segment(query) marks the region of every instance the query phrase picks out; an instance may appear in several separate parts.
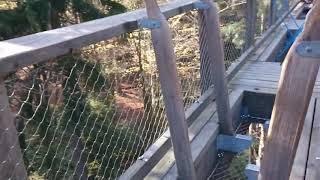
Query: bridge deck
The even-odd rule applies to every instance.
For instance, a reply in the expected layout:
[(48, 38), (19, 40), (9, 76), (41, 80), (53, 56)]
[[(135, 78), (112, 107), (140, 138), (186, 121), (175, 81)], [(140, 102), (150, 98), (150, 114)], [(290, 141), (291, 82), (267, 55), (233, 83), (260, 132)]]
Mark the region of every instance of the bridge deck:
[[(228, 85), (230, 90), (229, 93), (230, 105), (234, 121), (236, 122), (240, 119), (241, 109), (245, 98), (247, 98), (244, 92), (247, 91), (259, 93), (276, 94), (279, 79), (281, 71), (281, 64), (277, 62), (273, 62), (279, 49), (283, 49), (289, 31), (294, 31), (299, 29), (303, 24), (305, 20), (296, 20), (294, 23), (291, 18), (287, 18), (284, 23), (273, 31), (264, 34), (256, 41), (254, 49), (246, 51), (229, 69), (227, 73)], [(215, 101), (210, 101), (204, 103), (200, 100), (202, 108), (195, 108), (194, 112), (198, 113), (197, 118), (193, 120), (189, 129), (189, 138), (191, 142), (191, 146), (192, 154), (196, 168), (197, 174), (201, 176), (199, 179), (204, 179), (208, 172), (213, 171), (209, 178), (214, 179), (217, 167), (217, 154), (215, 146), (215, 139), (218, 135), (219, 127)], [(320, 179), (319, 172), (316, 167), (320, 167), (319, 160), (320, 152), (316, 149), (319, 145), (320, 131), (319, 133), (320, 121), (320, 74), (319, 76), (314, 91), (313, 97), (309, 107), (308, 112), (294, 162), (290, 180)], [(154, 154), (161, 151), (166, 152), (164, 156), (160, 158), (156, 155), (152, 156), (159, 159), (144, 178), (145, 179), (176, 179), (177, 171), (174, 159), (173, 149), (168, 147), (167, 149), (160, 143), (155, 143), (155, 148), (154, 152), (149, 151)], [(136, 167), (131, 168), (132, 172), (124, 175), (122, 179), (126, 179), (130, 175), (140, 171), (145, 167), (149, 168), (145, 162), (139, 161)], [(161, 138), (168, 139), (167, 133)], [(213, 91), (207, 97), (212, 97)], [(187, 114), (187, 118), (192, 119)], [(220, 172), (219, 177), (223, 177)], [(273, 108), (271, 104), (270, 111)]]
[[(246, 90), (261, 92), (271, 93), (275, 93), (277, 89), (281, 70), (281, 64), (276, 62), (268, 62), (252, 61), (248, 61), (242, 68), (235, 77), (230, 83), (230, 87), (233, 88), (240, 88)], [(314, 92), (313, 96), (315, 97), (319, 97), (320, 93), (320, 75), (319, 73), (318, 78), (316, 84), (314, 88)]]
[[(320, 165), (320, 153), (319, 146), (320, 130), (319, 132), (320, 124), (320, 74), (319, 74), (314, 90), (313, 97), (309, 107), (308, 113), (306, 118), (304, 127), (297, 152), (291, 176), (291, 180), (299, 180), (306, 179), (310, 180), (315, 179), (320, 179), (320, 172), (316, 170)], [(242, 89), (246, 91), (251, 91), (259, 93), (268, 93), (275, 94), (277, 90), (281, 69), (281, 64), (274, 62), (248, 61), (242, 68), (235, 77), (230, 83), (229, 85), (231, 89)]]

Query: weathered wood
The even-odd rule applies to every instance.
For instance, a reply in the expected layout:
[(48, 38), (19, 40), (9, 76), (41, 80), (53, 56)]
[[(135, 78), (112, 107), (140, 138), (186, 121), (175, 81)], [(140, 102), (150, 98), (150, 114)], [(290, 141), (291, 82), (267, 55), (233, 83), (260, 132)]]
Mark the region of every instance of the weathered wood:
[(296, 154), (294, 161), (294, 162), (290, 176), (290, 180), (304, 180), (306, 176), (305, 176), (309, 150), (311, 132), (314, 114), (315, 103), (315, 99), (313, 97), (310, 102), (304, 125)]
[(3, 80), (1, 77), (0, 82), (0, 102), (1, 106), (0, 115), (0, 179), (20, 179), (24, 180), (27, 179), (27, 173), (24, 165), (23, 156), (21, 151), (19, 142), (18, 133), (14, 124), (15, 119), (13, 114), (10, 110), (9, 102), (8, 100), (7, 91)]
[(312, 127), (312, 131), (310, 145), (309, 154), (308, 158), (306, 174), (305, 179), (308, 180), (319, 180), (320, 178), (320, 162), (319, 157), (320, 151), (319, 146), (320, 148), (320, 140), (319, 142), (320, 134), (320, 102), (319, 97), (316, 101), (316, 105), (314, 119)]
[[(120, 180), (125, 180), (129, 179), (136, 180), (143, 179), (154, 167), (159, 161), (167, 152), (171, 147), (171, 137), (165, 133), (142, 155), (142, 159), (137, 160), (134, 164), (127, 169), (124, 174), (121, 175)], [(196, 129), (188, 134), (191, 141), (191, 134), (198, 134), (203, 124), (201, 123), (203, 118), (201, 114), (205, 113), (204, 111), (214, 112), (216, 108), (210, 105), (214, 99), (213, 96), (214, 92), (213, 88), (209, 88), (199, 99), (196, 103), (193, 104), (186, 110), (185, 114), (188, 124), (194, 124), (196, 121), (196, 124), (200, 124), (200, 129)], [(194, 125), (191, 125), (192, 130)], [(204, 117), (204, 119), (206, 118), (208, 117)]]
[[(195, 166), (197, 167), (197, 179), (206, 179), (212, 170), (214, 163), (217, 151), (216, 149), (213, 149), (215, 140), (219, 132), (219, 125), (217, 122), (218, 118), (217, 115), (212, 116), (214, 117), (210, 117), (210, 121), (204, 126), (203, 127), (199, 133), (192, 142), (191, 146), (192, 148), (192, 154)], [(164, 177), (163, 179), (165, 180), (169, 180), (176, 179), (177, 172), (177, 168), (175, 164)], [(210, 159), (205, 159), (207, 153), (208, 153), (212, 154)], [(205, 163), (208, 166), (204, 166)]]
[(276, 1), (278, 0), (270, 0), (270, 8), (269, 13), (270, 11), (269, 18), (269, 24), (270, 26), (273, 25), (276, 20), (277, 8), (276, 10), (277, 6), (276, 8)]
[[(208, 167), (212, 167), (212, 164), (214, 164), (214, 161), (210, 161), (215, 154), (214, 153), (216, 150), (214, 146), (210, 146), (207, 142), (211, 142), (216, 138), (207, 138), (212, 136), (212, 134), (216, 134), (216, 127), (208, 126), (208, 124), (216, 123), (214, 124), (218, 125), (218, 120), (215, 102), (211, 102), (205, 109), (189, 128), (189, 138), (192, 142), (191, 146), (193, 155), (194, 162), (198, 179), (206, 179), (201, 177), (204, 177), (208, 175), (204, 173)], [(159, 162), (151, 172), (144, 179), (160, 179), (167, 178), (169, 179), (176, 176), (176, 170), (172, 148)], [(232, 112), (232, 116), (239, 118), (243, 97), (244, 92), (241, 90), (235, 90), (230, 93), (230, 103)], [(208, 158), (206, 162), (203, 160), (206, 155)], [(202, 133), (207, 134), (204, 139)], [(211, 133), (209, 136), (207, 133)], [(201, 143), (201, 149), (199, 147)]]
[(220, 26), (218, 12), (216, 5), (212, 1), (208, 0), (203, 0), (204, 3), (208, 4), (210, 8), (200, 11), (200, 19), (203, 19), (201, 26), (202, 31), (200, 39), (207, 44), (206, 49), (203, 45), (199, 47), (203, 49), (200, 51), (205, 53), (210, 61), (209, 66), (213, 74), (213, 81), (215, 89), (215, 93), (217, 108), (220, 124), (221, 132), (225, 134), (234, 134), (233, 124), (230, 109), (226, 79), (225, 74), (224, 54), (223, 47), (220, 30)]
[(279, 179), (284, 180), (289, 179), (300, 136), (302, 131), (307, 110), (311, 97), (313, 89), (319, 69), (320, 59), (316, 59), (301, 57), (295, 52), (297, 45), (303, 41), (313, 41), (320, 40), (319, 32), (320, 22), (320, 0), (316, 4), (313, 8), (306, 19), (306, 24), (303, 33), (292, 46), (284, 62), (280, 79), (279, 86), (271, 119), (270, 130), (268, 134), (264, 155), (261, 168), (261, 178), (264, 180), (270, 180)]
[(169, 122), (169, 126), (174, 153), (178, 171), (178, 179), (195, 180), (196, 176), (192, 158), (188, 134), (188, 127), (186, 121), (181, 93), (180, 81), (177, 76), (176, 62), (175, 57), (171, 33), (166, 18), (161, 12), (155, 0), (145, 0), (147, 10), (148, 18), (160, 21), (162, 27), (151, 30), (152, 41), (155, 50), (157, 65), (159, 72), (159, 78), (164, 99), (167, 118)]
[(213, 81), (214, 73), (211, 68), (212, 62), (208, 57), (207, 53), (208, 51), (207, 40), (206, 23), (204, 19), (204, 15), (202, 10), (199, 10), (198, 12), (199, 14), (198, 18), (199, 26), (199, 35), (200, 63), (200, 83), (201, 93), (202, 93), (211, 86), (213, 85), (214, 79)]
[(257, 10), (257, 0), (247, 0), (246, 7), (246, 28), (245, 45), (245, 49), (247, 49), (254, 44), (255, 37), (256, 31)]
[(261, 53), (261, 55), (258, 60), (261, 61), (275, 61), (279, 59), (276, 59), (278, 54), (278, 53), (282, 52), (280, 50), (284, 48), (285, 41), (287, 38), (287, 32), (286, 28), (282, 27), (276, 34), (276, 35), (271, 43), (263, 53)]
[[(197, 118), (194, 122), (190, 127), (188, 131), (189, 131), (189, 140), (192, 142), (201, 131), (202, 128), (209, 122), (212, 117), (216, 112), (216, 104), (212, 101), (205, 109)], [(156, 178), (160, 179), (164, 177), (169, 171), (171, 167), (175, 164), (173, 151), (171, 148), (162, 158), (153, 169), (145, 178), (146, 179)], [(216, 124), (217, 122), (218, 124), (218, 119), (214, 119)], [(194, 155), (193, 158), (197, 158)]]
[[(138, 21), (146, 17), (147, 15), (145, 9), (138, 10), (113, 16), (87, 22), (53, 30), (38, 33), (5, 41), (0, 41), (0, 72), (11, 72), (20, 67), (24, 67), (28, 65), (46, 61), (52, 58), (69, 53), (71, 49), (76, 49), (104, 40), (121, 35), (121, 34), (138, 29)], [(179, 1), (171, 2), (162, 6), (161, 10), (167, 19), (168, 18), (187, 11), (194, 9), (193, 3), (198, 0), (187, 0), (185, 1)]]
[(270, 7), (270, 24), (274, 24), (281, 15), (285, 13), (285, 12), (289, 10), (289, 0), (271, 0)]
[(239, 57), (237, 61), (230, 66), (227, 72), (227, 79), (228, 81), (232, 80), (239, 71), (243, 65), (247, 62), (249, 58), (257, 49), (258, 48), (266, 42), (270, 36), (271, 35), (276, 31), (284, 20), (295, 8), (299, 3), (297, 2), (289, 11), (281, 16), (277, 21), (277, 22), (268, 28), (268, 30), (264, 33), (260, 39), (255, 42), (255, 44), (248, 49)]

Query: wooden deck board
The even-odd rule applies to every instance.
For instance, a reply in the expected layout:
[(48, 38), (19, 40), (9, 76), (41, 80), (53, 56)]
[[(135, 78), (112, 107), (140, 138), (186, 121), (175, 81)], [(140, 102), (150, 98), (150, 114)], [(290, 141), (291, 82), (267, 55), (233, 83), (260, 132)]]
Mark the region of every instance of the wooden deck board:
[[(319, 141), (320, 137), (320, 99), (316, 102), (315, 98), (320, 97), (320, 75), (319, 73), (314, 90), (312, 100), (309, 107), (303, 131), (300, 140), (293, 167), (290, 178), (290, 180), (316, 180), (320, 179), (320, 159), (319, 161), (320, 153), (320, 145)], [(255, 61), (248, 61), (235, 76), (229, 83), (230, 88), (234, 90), (239, 89), (261, 93), (270, 93), (274, 94), (277, 92), (279, 77), (280, 79), (281, 67), (280, 63), (272, 62), (261, 62), (257, 60)], [(316, 109), (316, 112), (313, 111)]]
[[(252, 62), (247, 62), (229, 84), (229, 85), (232, 89), (236, 87), (239, 88), (246, 90), (265, 88), (270, 89), (275, 89), (271, 91), (275, 94), (277, 87), (278, 89), (278, 83), (280, 76), (281, 68), (280, 63), (272, 62), (268, 62), (250, 61)], [(314, 91), (315, 95), (319, 93), (320, 93), (320, 74), (318, 74), (318, 77), (315, 86)]]
[(306, 167), (308, 158), (308, 154), (310, 142), (311, 130), (313, 121), (315, 104), (315, 98), (312, 98), (310, 103), (309, 106), (304, 125), (304, 128), (303, 128), (295, 158), (290, 177), (290, 180), (304, 180), (305, 178)]
[(312, 128), (312, 132), (310, 146), (308, 159), (306, 175), (306, 180), (319, 180), (320, 178), (320, 140), (319, 142), (320, 136), (320, 99), (317, 99), (317, 103), (316, 104), (314, 120)]

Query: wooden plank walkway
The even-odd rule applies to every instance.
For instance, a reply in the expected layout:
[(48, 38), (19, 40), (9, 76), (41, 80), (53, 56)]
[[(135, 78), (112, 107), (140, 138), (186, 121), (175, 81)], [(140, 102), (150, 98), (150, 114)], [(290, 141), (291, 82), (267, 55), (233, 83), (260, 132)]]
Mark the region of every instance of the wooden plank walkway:
[[(319, 180), (320, 178), (320, 105), (320, 72), (319, 74), (314, 89), (312, 99), (310, 103), (302, 134), (300, 140), (293, 167), (290, 178), (290, 180)], [(261, 93), (276, 94), (281, 71), (281, 64), (276, 62), (265, 62), (265, 56), (254, 57), (254, 55), (249, 58), (249, 59), (230, 82), (229, 87), (232, 91), (240, 89), (246, 91)], [(268, 47), (264, 47), (264, 53)], [(264, 58), (261, 62), (261, 58)]]
[(311, 132), (312, 132), (310, 140), (310, 145), (308, 154), (308, 158), (306, 174), (306, 180), (319, 180), (320, 178), (320, 140), (319, 142), (320, 136), (320, 99), (317, 99), (316, 102), (315, 112), (314, 119), (312, 126)]
[[(276, 93), (277, 88), (281, 70), (281, 63), (271, 62), (249, 61), (242, 68), (235, 77), (230, 83), (229, 85), (231, 89), (235, 89), (238, 88), (250, 91), (270, 93)], [(320, 95), (320, 74), (318, 74), (318, 76), (314, 90), (313, 96), (315, 97), (319, 97)]]

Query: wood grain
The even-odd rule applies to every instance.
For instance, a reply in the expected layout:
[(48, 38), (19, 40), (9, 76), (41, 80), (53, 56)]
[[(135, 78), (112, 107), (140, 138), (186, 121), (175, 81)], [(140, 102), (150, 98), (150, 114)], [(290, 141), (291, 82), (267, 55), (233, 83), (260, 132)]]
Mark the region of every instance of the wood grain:
[(320, 140), (319, 142), (320, 136), (320, 99), (317, 99), (316, 107), (315, 112), (314, 120), (312, 128), (312, 133), (311, 137), (309, 155), (307, 164), (306, 179), (307, 180), (319, 180), (320, 178)]
[[(18, 68), (48, 60), (55, 57), (69, 53), (72, 49), (76, 49), (104, 40), (121, 35), (121, 34), (138, 29), (138, 20), (148, 17), (145, 9), (138, 10), (113, 16), (87, 22), (53, 30), (38, 33), (5, 41), (0, 42), (0, 73), (6, 73), (14, 71)], [(168, 18), (187, 11), (194, 9), (193, 3), (198, 0), (187, 0), (185, 1), (176, 1), (168, 3), (162, 6), (161, 10), (167, 19)]]
[(274, 107), (271, 119), (270, 129), (267, 138), (264, 155), (261, 167), (261, 172), (260, 177), (264, 180), (285, 180), (289, 179), (295, 155), (303, 127), (306, 114), (319, 69), (319, 59), (312, 59), (299, 56), (295, 51), (296, 47), (303, 41), (313, 41), (320, 40), (319, 32), (320, 28), (320, 4), (316, 4), (307, 17), (305, 27), (302, 34), (292, 46), (285, 60), (283, 65)]
[(298, 146), (297, 152), (295, 157), (294, 162), (290, 176), (290, 180), (304, 180), (306, 176), (306, 168), (308, 157), (310, 141), (311, 131), (314, 118), (315, 102), (316, 104), (315, 98), (312, 98), (310, 102), (304, 125), (301, 136)]
[(215, 88), (215, 94), (217, 106), (217, 110), (220, 124), (220, 129), (222, 133), (227, 134), (233, 135), (234, 133), (233, 123), (231, 114), (230, 109), (229, 97), (228, 96), (227, 81), (225, 75), (226, 74), (224, 60), (224, 54), (222, 40), (220, 31), (220, 27), (218, 11), (215, 4), (214, 4), (209, 0), (202, 0), (207, 4), (208, 4), (210, 8), (205, 10), (201, 10), (200, 14), (202, 21), (201, 27), (202, 31), (200, 39), (206, 39), (207, 48), (202, 47), (201, 51), (206, 53), (210, 62), (209, 61), (209, 66), (211, 70), (212, 74), (213, 83)]
[(0, 100), (1, 104), (0, 117), (0, 180), (11, 179), (16, 179), (27, 180), (27, 172), (24, 165), (23, 156), (20, 147), (18, 135), (14, 122), (15, 118), (10, 110), (8, 98), (7, 93), (3, 79), (1, 77), (0, 82)]
[(169, 122), (169, 127), (178, 173), (178, 179), (191, 180), (195, 180), (196, 176), (192, 158), (190, 144), (188, 136), (188, 130), (181, 93), (181, 86), (177, 74), (176, 60), (173, 47), (172, 36), (166, 18), (161, 12), (155, 0), (145, 0), (146, 4), (148, 17), (151, 19), (159, 20), (161, 24), (160, 28), (151, 30), (152, 40), (156, 56), (157, 65), (159, 72), (159, 78), (164, 99), (167, 118)]

